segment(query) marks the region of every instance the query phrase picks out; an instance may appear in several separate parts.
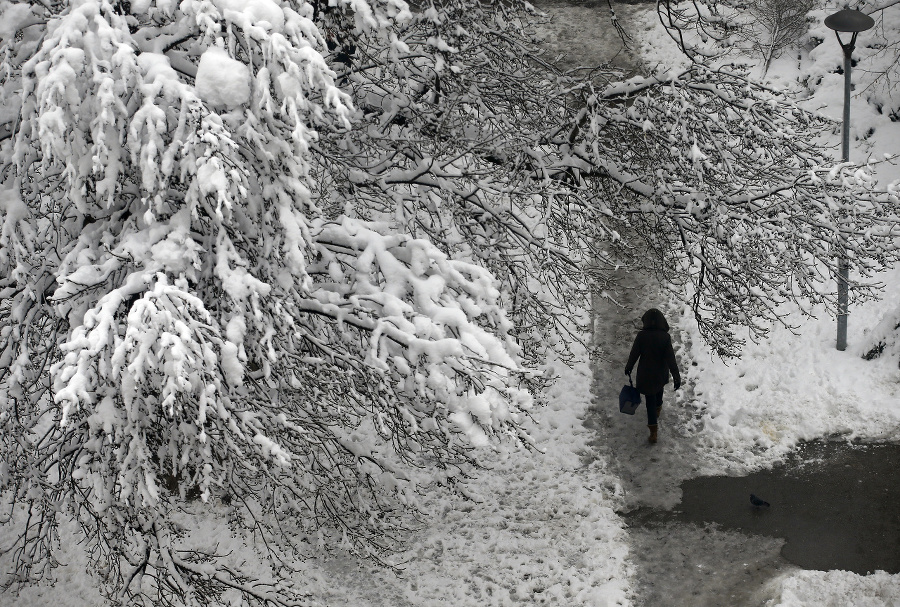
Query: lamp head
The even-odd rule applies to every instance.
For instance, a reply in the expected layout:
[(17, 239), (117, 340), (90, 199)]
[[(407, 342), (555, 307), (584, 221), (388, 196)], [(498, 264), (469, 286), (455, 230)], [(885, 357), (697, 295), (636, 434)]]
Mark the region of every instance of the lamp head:
[(843, 9), (831, 15), (824, 20), (824, 24), (829, 28), (837, 32), (856, 33), (868, 30), (875, 25), (875, 21), (867, 15), (857, 10)]

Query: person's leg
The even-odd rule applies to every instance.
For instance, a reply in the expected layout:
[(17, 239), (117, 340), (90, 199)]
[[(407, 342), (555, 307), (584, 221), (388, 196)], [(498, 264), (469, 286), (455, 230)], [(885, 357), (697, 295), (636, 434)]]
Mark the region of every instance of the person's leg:
[(655, 394), (648, 394), (645, 399), (646, 401), (648, 417), (648, 426), (650, 433), (648, 440), (651, 443), (657, 443), (658, 419), (658, 415), (662, 404), (663, 390)]
[(658, 421), (659, 408), (661, 407), (663, 393), (660, 392), (656, 394), (649, 394), (645, 395), (645, 399), (647, 408), (648, 425), (656, 425)]

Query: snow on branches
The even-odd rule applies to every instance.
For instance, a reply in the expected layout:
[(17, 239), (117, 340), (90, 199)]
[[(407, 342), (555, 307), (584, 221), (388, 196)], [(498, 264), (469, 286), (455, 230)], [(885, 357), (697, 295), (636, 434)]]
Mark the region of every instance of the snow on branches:
[[(766, 334), (768, 323), (779, 318), (778, 305), (784, 301), (824, 303), (835, 309), (835, 294), (824, 286), (836, 275), (839, 258), (847, 258), (861, 280), (853, 288), (854, 297), (862, 299), (877, 292), (878, 285), (863, 281), (898, 258), (898, 192), (876, 188), (865, 168), (848, 163), (834, 167), (828, 150), (821, 147), (822, 134), (831, 128), (830, 120), (801, 110), (786, 97), (752, 82), (742, 75), (696, 65), (684, 72), (634, 80), (607, 88), (591, 100), (584, 143), (578, 153), (639, 201), (639, 214), (627, 200), (618, 212), (631, 214), (637, 251), (652, 251), (648, 265), (670, 285), (686, 285), (701, 333), (722, 356), (736, 356), (741, 348), (732, 331), (738, 326), (748, 326), (756, 337)], [(614, 158), (609, 144), (600, 148), (597, 141), (630, 141), (628, 154)], [(619, 101), (611, 112), (610, 100)]]
[[(4, 1), (0, 9), (19, 23), (3, 37), (3, 105), (15, 110), (2, 148), (2, 226), (0, 243), (0, 397), (6, 506), (45, 521), (25, 531), (13, 551), (18, 583), (42, 576), (51, 565), (56, 512), (66, 512), (83, 527), (112, 596), (137, 599), (143, 593), (167, 604), (230, 592), (273, 604), (290, 604), (296, 593), (261, 590), (224, 565), (202, 573), (185, 553), (171, 520), (191, 499), (233, 509), (249, 528), (258, 529), (278, 562), (317, 533), (335, 533), (349, 544), (379, 554), (408, 523), (403, 510), (428, 483), (455, 484), (474, 463), (472, 447), (494, 444), (503, 436), (530, 444), (521, 424), (532, 402), (530, 373), (522, 369), (497, 282), (484, 267), (454, 257), (388, 223), (332, 213), (313, 180), (310, 150), (324, 137), (342, 139), (352, 127), (355, 101), (337, 85), (328, 61), (327, 24), (310, 3), (214, 0), (116, 2), (75, 0), (28, 8)], [(410, 17), (402, 2), (347, 3), (327, 8), (347, 19), (348, 34), (379, 36)]]

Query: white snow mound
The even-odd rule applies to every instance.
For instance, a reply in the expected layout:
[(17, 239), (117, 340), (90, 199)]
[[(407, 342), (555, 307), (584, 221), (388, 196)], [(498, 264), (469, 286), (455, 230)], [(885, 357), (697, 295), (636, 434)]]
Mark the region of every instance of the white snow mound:
[(195, 86), (198, 96), (210, 105), (229, 108), (239, 106), (248, 102), (250, 98), (250, 72), (247, 66), (241, 62), (231, 58), (223, 49), (216, 47), (211, 47), (204, 52), (200, 59), (195, 82)]
[(826, 572), (816, 571), (803, 571), (787, 578), (782, 582), (780, 596), (766, 604), (772, 607), (894, 607), (900, 604), (900, 576), (878, 571), (867, 576), (861, 576), (851, 572), (834, 570)]

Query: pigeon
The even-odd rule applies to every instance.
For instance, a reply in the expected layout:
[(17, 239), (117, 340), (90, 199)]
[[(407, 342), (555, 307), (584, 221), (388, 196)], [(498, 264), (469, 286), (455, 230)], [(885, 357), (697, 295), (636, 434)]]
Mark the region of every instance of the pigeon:
[(750, 494), (750, 501), (753, 506), (758, 508), (762, 506), (768, 507), (771, 505), (765, 501), (753, 494)]

